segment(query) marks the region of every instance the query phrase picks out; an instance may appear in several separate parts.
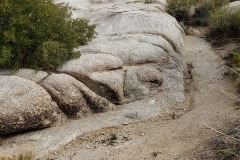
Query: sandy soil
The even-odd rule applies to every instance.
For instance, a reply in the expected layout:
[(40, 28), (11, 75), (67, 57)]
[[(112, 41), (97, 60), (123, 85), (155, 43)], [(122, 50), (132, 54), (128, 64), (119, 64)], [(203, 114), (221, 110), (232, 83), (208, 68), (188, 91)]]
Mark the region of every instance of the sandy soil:
[[(192, 68), (192, 77), (189, 77), (192, 82), (189, 87), (189, 93), (193, 100), (193, 109), (187, 113), (179, 117), (173, 114), (170, 118), (165, 118), (157, 116), (146, 120), (134, 123), (125, 123), (117, 126), (84, 133), (76, 138), (66, 145), (63, 146), (51, 153), (43, 159), (57, 159), (64, 160), (68, 159), (75, 160), (136, 160), (146, 159), (148, 160), (155, 159), (163, 160), (182, 159), (202, 159), (198, 152), (203, 149), (206, 143), (218, 134), (209, 128), (210, 127), (224, 132), (224, 129), (229, 127), (235, 121), (239, 121), (239, 110), (236, 110), (235, 99), (231, 97), (228, 93), (237, 95), (234, 82), (232, 79), (225, 74), (228, 70), (220, 56), (214, 50), (204, 39), (190, 36), (185, 36), (186, 53), (185, 56), (189, 68)], [(220, 51), (224, 52), (224, 49)]]

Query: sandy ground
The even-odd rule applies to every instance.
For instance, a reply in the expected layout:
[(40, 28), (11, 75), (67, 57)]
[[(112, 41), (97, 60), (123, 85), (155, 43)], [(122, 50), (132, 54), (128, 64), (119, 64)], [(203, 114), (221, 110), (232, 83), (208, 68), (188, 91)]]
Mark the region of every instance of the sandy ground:
[(190, 36), (185, 36), (186, 53), (185, 57), (189, 67), (192, 68), (192, 82), (189, 88), (189, 93), (193, 100), (192, 110), (185, 114), (179, 117), (173, 115), (164, 119), (165, 118), (159, 116), (138, 122), (132, 123), (126, 123), (113, 127), (105, 128), (85, 133), (72, 140), (71, 142), (54, 151), (44, 158), (40, 159), (81, 160), (149, 160), (154, 159), (165, 160), (180, 159), (184, 160), (191, 159), (202, 159), (199, 155), (199, 151), (203, 148), (205, 143), (215, 137), (217, 133), (209, 128), (210, 127), (221, 131), (230, 126), (235, 121), (239, 120), (239, 110), (236, 110), (235, 99), (231, 98), (228, 93), (237, 95), (234, 82), (230, 77), (225, 76), (224, 72), (228, 72), (223, 60), (220, 57), (204, 39)]

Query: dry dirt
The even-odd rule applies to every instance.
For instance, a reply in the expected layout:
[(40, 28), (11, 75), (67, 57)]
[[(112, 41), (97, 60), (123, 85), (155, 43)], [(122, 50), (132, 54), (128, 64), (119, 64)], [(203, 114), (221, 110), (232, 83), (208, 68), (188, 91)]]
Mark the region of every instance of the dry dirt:
[[(113, 127), (105, 128), (85, 133), (74, 139), (69, 143), (52, 152), (48, 156), (40, 159), (79, 160), (149, 160), (153, 159), (166, 160), (179, 159), (183, 160), (202, 159), (200, 152), (207, 147), (207, 142), (211, 141), (214, 137), (219, 136), (217, 132), (210, 129), (210, 127), (223, 132), (235, 122), (239, 122), (239, 111), (236, 105), (237, 98), (234, 98), (231, 94), (239, 96), (236, 92), (236, 86), (233, 79), (226, 74), (230, 70), (223, 64), (225, 63), (220, 56), (204, 39), (190, 36), (185, 36), (185, 40), (186, 52), (185, 57), (192, 75), (187, 78), (192, 83), (187, 86), (189, 94), (193, 99), (192, 110), (179, 117), (173, 113), (170, 117), (158, 116), (145, 120), (139, 122), (127, 123)], [(225, 52), (224, 47), (220, 52)], [(135, 115), (128, 115), (133, 118)]]

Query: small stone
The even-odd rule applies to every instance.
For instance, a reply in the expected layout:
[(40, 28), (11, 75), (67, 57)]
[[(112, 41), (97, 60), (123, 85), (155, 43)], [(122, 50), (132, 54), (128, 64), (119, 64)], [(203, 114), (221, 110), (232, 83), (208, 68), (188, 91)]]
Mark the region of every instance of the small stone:
[(160, 153), (161, 155), (161, 151), (155, 151), (151, 154), (155, 157), (157, 157)]
[(130, 123), (125, 122), (121, 124), (125, 125), (128, 125)]
[(141, 137), (142, 136), (146, 135), (144, 133), (140, 133)]
[(83, 140), (85, 140), (85, 138), (83, 137), (80, 138)]
[(91, 149), (91, 147), (89, 146), (87, 146), (86, 149)]
[(57, 152), (54, 152), (54, 155), (57, 155)]
[(149, 105), (154, 105), (156, 102), (156, 100), (154, 99), (150, 100), (149, 100), (148, 104), (149, 102)]
[(128, 137), (124, 135), (123, 134), (123, 138), (127, 139)]
[(169, 115), (172, 119), (176, 119), (177, 118), (175, 113), (169, 113)]

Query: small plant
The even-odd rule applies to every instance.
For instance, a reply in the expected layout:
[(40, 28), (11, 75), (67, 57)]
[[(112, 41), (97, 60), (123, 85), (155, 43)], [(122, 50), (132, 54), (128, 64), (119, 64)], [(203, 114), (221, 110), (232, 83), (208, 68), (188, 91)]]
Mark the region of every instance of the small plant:
[(240, 67), (240, 52), (235, 52), (233, 55), (233, 59), (232, 60), (233, 66), (238, 67)]
[(115, 133), (111, 133), (109, 139), (111, 141), (117, 140), (117, 135)]

